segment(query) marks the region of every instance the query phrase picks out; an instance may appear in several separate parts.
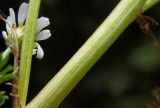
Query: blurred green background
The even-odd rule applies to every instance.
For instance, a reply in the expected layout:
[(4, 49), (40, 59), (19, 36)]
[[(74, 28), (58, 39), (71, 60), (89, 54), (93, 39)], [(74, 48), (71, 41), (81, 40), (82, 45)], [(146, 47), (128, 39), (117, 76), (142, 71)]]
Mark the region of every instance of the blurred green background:
[[(156, 51), (152, 41), (150, 37), (143, 34), (139, 28), (137, 23), (133, 22), (125, 31), (120, 37), (94, 66), (81, 81), (76, 87), (63, 102), (58, 108), (149, 108), (149, 104), (151, 104), (152, 100), (151, 92), (153, 88), (160, 85), (160, 54)], [(37, 60), (34, 56), (33, 59), (30, 84), (29, 88), (28, 103), (64, 65), (80, 47), (89, 37), (109, 14), (116, 5), (120, 0), (42, 0), (39, 16), (45, 16), (49, 18), (51, 23), (49, 27), (52, 33), (52, 37), (50, 39), (40, 42), (40, 43), (45, 53), (43, 60)], [(8, 16), (8, 10), (11, 6), (17, 12), (20, 4), (24, 1), (27, 2), (27, 0), (0, 0), (0, 10)], [(145, 15), (149, 15), (158, 21), (160, 21), (160, 4), (158, 4), (152, 8), (145, 13)], [(5, 49), (5, 45), (2, 36), (0, 38), (0, 51), (3, 51)], [(153, 29), (157, 36), (157, 40), (160, 36), (160, 27)], [(5, 86), (7, 85), (2, 85), (0, 89), (7, 90), (9, 94), (11, 87)], [(0, 30), (5, 30), (5, 24), (1, 21)], [(9, 108), (10, 105), (8, 101), (4, 106), (4, 108)]]

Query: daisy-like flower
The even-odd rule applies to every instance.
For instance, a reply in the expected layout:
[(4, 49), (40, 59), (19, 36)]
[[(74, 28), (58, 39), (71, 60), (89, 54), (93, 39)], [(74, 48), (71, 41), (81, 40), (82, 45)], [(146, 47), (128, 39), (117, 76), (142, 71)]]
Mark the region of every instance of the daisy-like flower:
[[(13, 46), (13, 40), (12, 35), (13, 37), (13, 30), (16, 37), (16, 38), (20, 47), (21, 47), (22, 39), (24, 38), (22, 38), (24, 34), (25, 24), (25, 22), (27, 14), (28, 8), (28, 4), (26, 3), (22, 3), (20, 6), (19, 10), (18, 11), (18, 18), (16, 22), (16, 20), (15, 13), (13, 9), (11, 7), (9, 10), (9, 15), (6, 20), (6, 31), (2, 31), (2, 35), (6, 43), (7, 47), (7, 48), (3, 53), (2, 55), (3, 57), (4, 58), (10, 54), (11, 52), (12, 54)], [(36, 29), (35, 34), (35, 41), (34, 43), (35, 45), (33, 49), (33, 55), (36, 55), (36, 58), (41, 59), (43, 58), (44, 54), (43, 50), (39, 44), (38, 45), (38, 41), (44, 40), (48, 39), (51, 35), (50, 30), (47, 29), (43, 30), (43, 28), (47, 27), (50, 23), (48, 18), (44, 17), (40, 17), (37, 21)]]

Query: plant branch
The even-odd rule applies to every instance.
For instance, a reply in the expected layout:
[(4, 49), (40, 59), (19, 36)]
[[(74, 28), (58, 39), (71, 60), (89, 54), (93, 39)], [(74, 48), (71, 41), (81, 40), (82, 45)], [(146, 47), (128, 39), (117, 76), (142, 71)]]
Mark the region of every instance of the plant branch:
[(144, 4), (146, 0), (121, 0), (120, 2), (112, 12), (109, 16), (100, 26), (87, 41), (79, 50), (70, 60), (44, 88), (41, 91), (27, 106), (27, 108), (57, 108), (58, 106), (69, 93), (83, 77), (88, 71), (96, 62), (105, 52), (113, 43), (127, 27), (130, 23), (134, 21), (134, 20), (141, 11), (142, 7)]
[(39, 11), (40, 4), (41, 0), (30, 0), (28, 13), (25, 26), (25, 31), (22, 44), (22, 47), (20, 59), (20, 63), (19, 78), (19, 84), (18, 91), (22, 108), (24, 107), (26, 103), (26, 99), (28, 90), (28, 86), (30, 77), (30, 73), (32, 57), (33, 46), (35, 33), (35, 29), (38, 15)]
[[(0, 15), (0, 19), (7, 23), (11, 30), (12, 45), (12, 48), (14, 56), (14, 71), (16, 71), (19, 65), (19, 60), (18, 62), (19, 54), (19, 49), (18, 42), (16, 36), (16, 34), (13, 28), (12, 27), (5, 18), (4, 19), (2, 15)], [(18, 96), (18, 87), (17, 89), (18, 85), (18, 75), (16, 72), (16, 76), (13, 78), (12, 83), (14, 86), (12, 86), (12, 107), (15, 108), (20, 108), (21, 107)]]
[[(14, 86), (12, 86), (12, 107), (15, 108), (21, 108), (21, 106), (18, 95), (18, 82), (19, 76), (16, 72), (16, 76), (13, 78), (12, 83)], [(19, 55), (19, 47), (18, 42), (16, 36), (16, 34), (12, 27), (9, 25), (12, 31), (13, 39), (13, 46), (14, 60), (14, 71), (16, 71), (19, 66), (19, 59), (18, 61)]]

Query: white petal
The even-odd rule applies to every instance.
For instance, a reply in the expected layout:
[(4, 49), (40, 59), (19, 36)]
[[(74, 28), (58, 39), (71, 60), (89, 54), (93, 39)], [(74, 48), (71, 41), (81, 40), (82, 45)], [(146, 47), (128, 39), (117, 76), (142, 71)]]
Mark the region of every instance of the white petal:
[(36, 42), (37, 48), (37, 53), (36, 58), (41, 59), (43, 58), (44, 54), (43, 50), (39, 44), (37, 43)]
[(44, 30), (42, 31), (36, 35), (35, 40), (38, 41), (44, 40), (48, 39), (51, 35), (50, 30)]
[(9, 46), (2, 54), (2, 60), (4, 60), (7, 56), (8, 58), (8, 56), (11, 52), (11, 48)]
[(11, 8), (9, 9), (10, 15), (10, 21), (11, 25), (16, 24), (15, 17), (15, 13), (13, 9)]
[(37, 22), (36, 29), (36, 33), (39, 33), (43, 28), (47, 27), (50, 23), (48, 18), (46, 17), (42, 17), (38, 19)]
[(7, 40), (8, 37), (6, 31), (2, 31), (2, 35), (5, 40)]
[(32, 55), (35, 55), (37, 53), (37, 49), (33, 49)]
[(24, 3), (21, 4), (18, 12), (18, 24), (21, 25), (23, 24), (26, 18), (28, 9), (28, 4), (24, 2)]
[(7, 32), (10, 33), (11, 31), (12, 24), (11, 23), (11, 17), (9, 16), (7, 17), (6, 28)]

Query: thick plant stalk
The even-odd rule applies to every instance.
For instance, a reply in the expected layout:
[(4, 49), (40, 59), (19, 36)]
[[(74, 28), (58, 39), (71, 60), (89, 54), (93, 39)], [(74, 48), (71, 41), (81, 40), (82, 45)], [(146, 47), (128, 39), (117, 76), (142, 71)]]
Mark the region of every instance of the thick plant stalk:
[(71, 59), (46, 86), (42, 90), (27, 106), (27, 108), (57, 108), (58, 106), (66, 96), (82, 78), (87, 72), (96, 62), (104, 53), (113, 43), (127, 27), (137, 16), (141, 11), (142, 7), (144, 4), (146, 0), (121, 0), (120, 2), (109, 16), (102, 24), (93, 34), (87, 41), (80, 49)]
[(143, 12), (147, 10), (157, 3), (160, 2), (160, 0), (147, 0), (145, 4), (142, 9), (142, 13)]
[(28, 90), (28, 86), (30, 77), (30, 73), (32, 57), (33, 46), (35, 35), (35, 29), (37, 21), (37, 19), (39, 11), (40, 4), (41, 0), (30, 0), (28, 13), (25, 26), (25, 31), (23, 39), (22, 48), (20, 59), (20, 64), (19, 77), (18, 92), (20, 99), (20, 103), (22, 106), (22, 108), (24, 108), (26, 103), (27, 94)]

